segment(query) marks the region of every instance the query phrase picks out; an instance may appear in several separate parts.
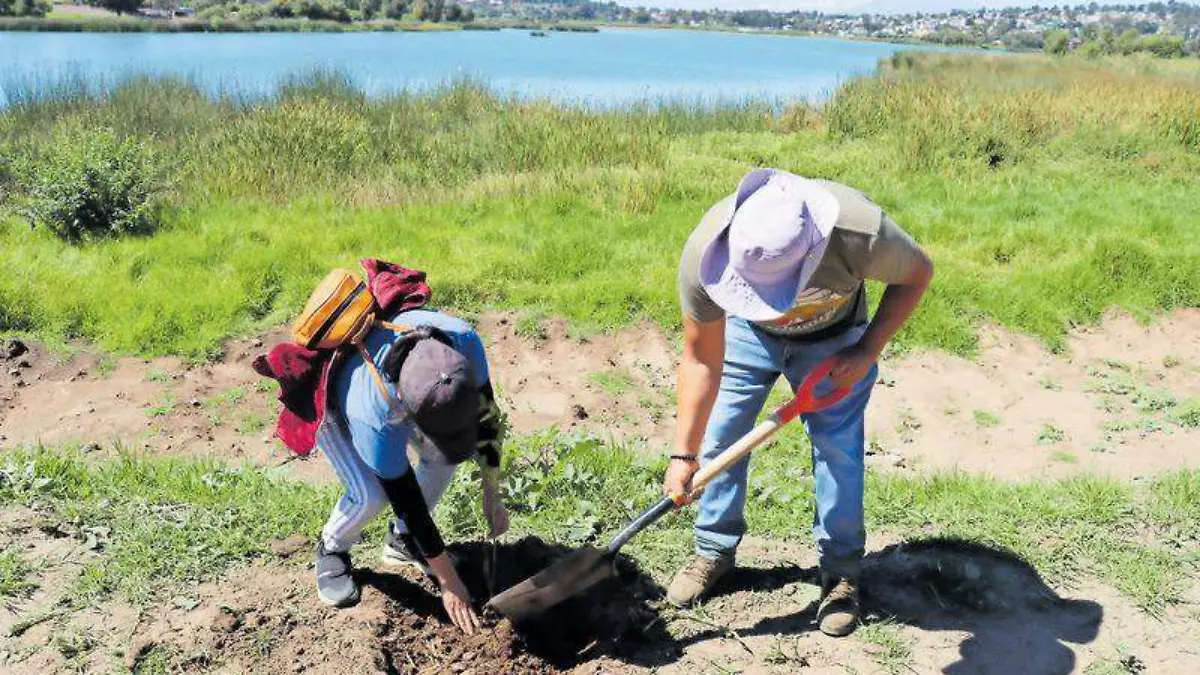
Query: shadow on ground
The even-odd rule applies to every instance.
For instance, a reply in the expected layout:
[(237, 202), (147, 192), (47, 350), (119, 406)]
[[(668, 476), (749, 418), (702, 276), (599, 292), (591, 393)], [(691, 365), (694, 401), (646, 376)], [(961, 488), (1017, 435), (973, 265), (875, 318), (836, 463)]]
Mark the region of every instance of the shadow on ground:
[[(1064, 643), (1087, 644), (1096, 638), (1103, 618), (1103, 607), (1094, 601), (1062, 598), (1049, 587), (1032, 567), (1013, 552), (961, 540), (937, 538), (894, 545), (868, 555), (864, 561), (862, 598), (865, 621), (893, 621), (930, 631), (961, 631), (969, 634), (959, 647), (959, 659), (941, 670), (948, 675), (1029, 673), (1034, 674), (1069, 673), (1076, 669), (1074, 654)], [(716, 590), (719, 595), (742, 591), (771, 591), (796, 582), (819, 584), (818, 569), (793, 565), (775, 568), (742, 568), (731, 574)], [(764, 618), (749, 629), (737, 631), (742, 637), (801, 633), (816, 630), (816, 601), (792, 614)], [(721, 635), (720, 631), (709, 631), (688, 639), (691, 644)]]
[[(599, 584), (514, 627), (499, 617), (486, 617), (488, 626), (482, 635), (467, 637), (445, 621), (440, 599), (433, 594), (428, 583), (414, 582), (400, 575), (361, 571), (362, 583), (376, 588), (392, 600), (391, 620), (380, 632), (389, 672), (419, 672), (430, 667), (480, 673), (552, 673), (602, 658), (650, 668), (673, 662), (682, 653), (652, 606), (652, 601), (662, 597), (664, 590), (642, 571), (632, 559), (622, 556), (617, 560), (617, 577)], [(475, 598), (485, 598), (513, 586), (574, 550), (529, 537), (513, 543), (498, 544), (494, 549), (486, 543), (474, 542), (450, 547), (464, 581)], [(488, 569), (497, 570), (489, 580)]]

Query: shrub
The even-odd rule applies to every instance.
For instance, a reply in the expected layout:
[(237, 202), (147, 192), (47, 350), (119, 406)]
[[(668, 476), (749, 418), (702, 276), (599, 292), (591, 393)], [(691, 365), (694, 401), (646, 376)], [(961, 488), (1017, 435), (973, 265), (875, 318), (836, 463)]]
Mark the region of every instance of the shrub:
[(44, 225), (62, 239), (75, 243), (88, 239), (152, 231), (156, 220), (155, 199), (161, 176), (153, 149), (141, 140), (131, 137), (120, 139), (112, 129), (85, 130), (77, 128), (60, 133), (45, 155), (31, 158), (23, 169), (21, 183), (28, 198), (28, 214), (34, 225)]

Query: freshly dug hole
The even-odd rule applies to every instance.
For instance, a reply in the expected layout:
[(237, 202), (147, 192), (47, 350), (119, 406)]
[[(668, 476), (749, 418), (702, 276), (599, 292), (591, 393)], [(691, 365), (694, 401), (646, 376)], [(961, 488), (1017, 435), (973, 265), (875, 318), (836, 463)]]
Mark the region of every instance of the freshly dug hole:
[[(409, 673), (448, 672), (480, 675), (495, 673), (555, 673), (601, 657), (640, 662), (653, 661), (677, 650), (671, 637), (666, 633), (649, 601), (661, 597), (664, 590), (638, 568), (629, 558), (618, 558), (617, 578), (605, 581), (516, 626), (494, 613), (484, 616), (485, 629), (469, 637), (445, 620), (438, 597), (391, 575), (371, 575), (365, 582), (380, 588), (391, 597), (388, 620), (378, 628), (381, 645), (381, 667), (390, 672)], [(531, 537), (495, 547), (496, 580), (491, 590), (484, 572), (492, 556), (491, 546), (478, 542), (451, 547), (457, 559), (457, 567), (474, 598), (484, 599), (514, 585), (547, 567), (573, 550)]]

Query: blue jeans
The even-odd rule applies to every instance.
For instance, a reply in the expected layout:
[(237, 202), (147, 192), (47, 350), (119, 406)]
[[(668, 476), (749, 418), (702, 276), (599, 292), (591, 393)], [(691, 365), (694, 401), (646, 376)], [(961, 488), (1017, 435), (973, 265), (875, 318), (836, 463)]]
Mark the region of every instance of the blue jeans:
[[(816, 504), (813, 528), (822, 570), (833, 575), (857, 577), (865, 544), (863, 508), (864, 474), (864, 413), (878, 372), (874, 366), (845, 399), (822, 412), (804, 414), (802, 418), (812, 442)], [(779, 374), (784, 374), (794, 389), (815, 364), (859, 340), (866, 325), (857, 326), (842, 334), (820, 342), (804, 343), (772, 336), (741, 319), (730, 317), (726, 323), (726, 341), (723, 372), (719, 391), (702, 446), (701, 465), (710, 461), (752, 429)], [(746, 530), (744, 514), (749, 456), (712, 481), (702, 493), (695, 528), (697, 554), (712, 558), (733, 554)], [(833, 385), (827, 381), (817, 388), (817, 395), (827, 394)]]

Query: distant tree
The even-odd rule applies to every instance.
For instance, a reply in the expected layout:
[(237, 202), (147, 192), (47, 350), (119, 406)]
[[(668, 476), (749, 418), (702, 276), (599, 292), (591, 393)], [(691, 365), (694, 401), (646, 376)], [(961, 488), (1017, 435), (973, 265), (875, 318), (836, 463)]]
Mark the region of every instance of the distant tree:
[(1046, 54), (1058, 56), (1064, 55), (1067, 53), (1069, 45), (1069, 36), (1066, 31), (1058, 30), (1051, 30), (1046, 32), (1044, 39), (1044, 50)]
[(0, 16), (29, 16), (42, 17), (51, 12), (52, 6), (49, 0), (0, 0)]
[(135, 14), (142, 5), (142, 0), (93, 0), (92, 5), (104, 8), (119, 14)]
[(1185, 56), (1185, 43), (1183, 38), (1179, 36), (1157, 35), (1144, 37), (1139, 46), (1142, 50), (1151, 52), (1157, 56), (1164, 58), (1179, 58)]
[(382, 7), (381, 12), (386, 18), (396, 20), (402, 19), (410, 10), (410, 4), (408, 0), (384, 0)]
[(1141, 35), (1136, 29), (1130, 28), (1121, 33), (1117, 41), (1117, 47), (1121, 54), (1128, 55), (1139, 49), (1141, 40)]

